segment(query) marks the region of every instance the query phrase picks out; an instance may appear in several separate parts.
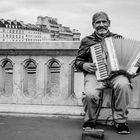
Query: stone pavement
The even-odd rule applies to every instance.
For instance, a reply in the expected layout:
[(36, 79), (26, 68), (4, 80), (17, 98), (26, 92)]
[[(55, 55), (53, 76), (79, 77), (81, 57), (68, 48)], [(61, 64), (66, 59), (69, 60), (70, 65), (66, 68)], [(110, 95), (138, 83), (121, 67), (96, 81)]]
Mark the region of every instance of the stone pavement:
[[(81, 127), (82, 125), (83, 119), (74, 119), (58, 117), (32, 117), (6, 116), (0, 116), (0, 140), (81, 140), (81, 135), (82, 131)], [(131, 132), (131, 134), (127, 135), (121, 135), (116, 133), (116, 131), (109, 126), (98, 125), (97, 127), (99, 128), (103, 128), (105, 131), (105, 136), (104, 140), (139, 140), (140, 138), (140, 122), (133, 121), (129, 121), (129, 125)]]

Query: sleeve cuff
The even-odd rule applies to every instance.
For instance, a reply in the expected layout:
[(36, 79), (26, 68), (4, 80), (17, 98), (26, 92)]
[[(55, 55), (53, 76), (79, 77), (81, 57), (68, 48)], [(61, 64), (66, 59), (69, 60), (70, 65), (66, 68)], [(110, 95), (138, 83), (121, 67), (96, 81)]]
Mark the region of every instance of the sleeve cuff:
[(80, 62), (79, 65), (79, 70), (84, 71), (83, 66), (84, 62)]

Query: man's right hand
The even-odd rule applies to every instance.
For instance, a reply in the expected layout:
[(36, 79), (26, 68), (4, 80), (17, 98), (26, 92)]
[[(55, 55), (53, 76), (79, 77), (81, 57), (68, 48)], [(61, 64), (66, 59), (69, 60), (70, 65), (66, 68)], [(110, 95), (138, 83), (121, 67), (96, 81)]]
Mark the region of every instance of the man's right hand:
[(95, 73), (95, 72), (97, 69), (95, 63), (84, 63), (83, 65), (83, 69), (88, 72), (91, 73)]

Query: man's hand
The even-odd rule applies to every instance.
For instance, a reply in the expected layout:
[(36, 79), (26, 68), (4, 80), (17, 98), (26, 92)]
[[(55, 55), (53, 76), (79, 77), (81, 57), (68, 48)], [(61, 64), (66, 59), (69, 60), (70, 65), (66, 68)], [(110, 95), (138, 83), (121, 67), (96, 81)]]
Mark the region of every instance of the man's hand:
[(94, 73), (97, 69), (95, 63), (84, 63), (83, 65), (83, 69), (88, 72), (90, 73)]

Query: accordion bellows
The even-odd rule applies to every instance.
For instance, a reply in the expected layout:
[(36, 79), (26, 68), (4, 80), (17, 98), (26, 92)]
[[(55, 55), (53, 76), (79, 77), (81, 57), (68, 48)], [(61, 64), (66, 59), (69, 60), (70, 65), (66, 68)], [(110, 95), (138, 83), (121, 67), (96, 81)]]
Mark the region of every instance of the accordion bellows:
[(90, 47), (91, 54), (93, 61), (93, 63), (96, 63), (97, 69), (96, 74), (98, 82), (104, 80), (108, 78), (112, 75), (119, 74), (136, 75), (136, 73), (140, 65), (140, 42), (135, 40), (123, 38), (116, 38), (108, 37), (101, 43), (99, 43)]

